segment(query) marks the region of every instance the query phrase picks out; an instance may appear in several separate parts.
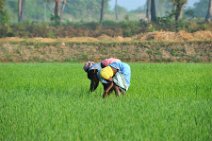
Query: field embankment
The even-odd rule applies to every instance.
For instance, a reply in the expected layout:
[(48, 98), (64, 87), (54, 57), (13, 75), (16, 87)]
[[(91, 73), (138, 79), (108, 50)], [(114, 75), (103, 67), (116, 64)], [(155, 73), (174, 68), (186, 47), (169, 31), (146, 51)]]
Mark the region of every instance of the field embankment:
[(121, 59), (125, 61), (130, 61), (159, 62), (163, 61), (170, 62), (211, 62), (212, 58), (212, 32), (208, 31), (201, 31), (193, 33), (189, 33), (181, 31), (177, 33), (171, 32), (153, 32), (126, 38), (122, 37), (111, 37), (104, 35), (100, 36), (96, 38), (88, 37), (60, 38), (0, 38), (0, 62), (44, 62), (67, 61), (82, 61), (91, 60), (98, 61), (105, 58), (112, 57), (116, 57)]

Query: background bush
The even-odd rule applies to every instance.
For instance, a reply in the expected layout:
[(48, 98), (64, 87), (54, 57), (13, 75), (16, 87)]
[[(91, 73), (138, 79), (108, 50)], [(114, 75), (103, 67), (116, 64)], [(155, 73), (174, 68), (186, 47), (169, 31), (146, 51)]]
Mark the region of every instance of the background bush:
[[(0, 24), (0, 37), (9, 37), (13, 36), (22, 37), (59, 37), (74, 37), (85, 36), (96, 37), (101, 35), (116, 36), (122, 36), (127, 37), (135, 35), (140, 33), (158, 31), (175, 31), (175, 23), (172, 19), (164, 17), (166, 18), (158, 18), (157, 23), (148, 23), (144, 20), (136, 21), (123, 21), (119, 22), (109, 21), (105, 21), (101, 24), (94, 22), (77, 22), (73, 23), (69, 22), (61, 23), (60, 24), (40, 22), (24, 22), (17, 24)], [(179, 30), (183, 30), (189, 32), (194, 32), (200, 30), (212, 30), (212, 23), (198, 22), (198, 20), (193, 20), (189, 21), (185, 20), (181, 20), (179, 23)]]

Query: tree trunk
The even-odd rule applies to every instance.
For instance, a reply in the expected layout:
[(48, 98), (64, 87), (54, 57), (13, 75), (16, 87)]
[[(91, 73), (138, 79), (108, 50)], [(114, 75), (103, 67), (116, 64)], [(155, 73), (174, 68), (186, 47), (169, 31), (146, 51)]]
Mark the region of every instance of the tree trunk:
[(177, 4), (176, 7), (175, 20), (176, 21), (178, 21), (180, 16), (181, 11), (181, 7), (180, 4)]
[(118, 2), (117, 1), (119, 0), (116, 0), (115, 3), (115, 12), (116, 20), (118, 20)]
[(101, 5), (100, 18), (100, 23), (102, 23), (104, 16), (104, 0), (101, 1)]
[(176, 5), (175, 21), (175, 23), (176, 31), (180, 30), (178, 29), (179, 27), (179, 20), (182, 15), (182, 7), (183, 5), (179, 3)]
[(44, 10), (44, 20), (46, 23), (47, 19), (47, 13), (46, 15), (47, 11), (47, 2), (45, 0), (43, 4)]
[(18, 0), (18, 22), (21, 22), (23, 19), (23, 10), (24, 0)]
[(209, 0), (208, 9), (207, 16), (206, 17), (206, 21), (210, 22), (211, 20), (212, 22), (212, 0)]
[(151, 0), (151, 21), (155, 22), (157, 20), (156, 17), (156, 13), (155, 0)]
[(66, 4), (67, 1), (65, 0), (63, 0), (61, 10), (61, 17), (64, 13), (64, 11)]
[(147, 0), (146, 14), (146, 18), (149, 23), (151, 20), (151, 11), (150, 13), (151, 5), (151, 0)]
[(59, 17), (60, 15), (60, 9), (59, 8), (60, 4), (60, 0), (55, 0), (55, 6), (54, 13), (55, 17)]

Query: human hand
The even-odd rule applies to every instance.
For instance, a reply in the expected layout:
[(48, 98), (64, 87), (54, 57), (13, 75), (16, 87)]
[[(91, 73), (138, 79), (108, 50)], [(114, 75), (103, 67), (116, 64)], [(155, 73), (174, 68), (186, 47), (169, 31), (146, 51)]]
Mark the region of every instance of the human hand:
[(103, 94), (103, 98), (105, 98), (108, 94), (109, 93), (105, 91)]

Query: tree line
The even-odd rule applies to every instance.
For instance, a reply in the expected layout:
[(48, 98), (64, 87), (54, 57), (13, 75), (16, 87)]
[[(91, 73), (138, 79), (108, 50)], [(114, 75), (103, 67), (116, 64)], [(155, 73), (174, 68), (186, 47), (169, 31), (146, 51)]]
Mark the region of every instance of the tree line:
[[(87, 16), (94, 16), (97, 20), (99, 16), (99, 22), (101, 23), (104, 19), (104, 14), (109, 11), (109, 0), (93, 0), (89, 1), (85, 0), (37, 0), (35, 1), (31, 0), (25, 1), (27, 0), (17, 0), (19, 1), (13, 0), (0, 0), (0, 9), (1, 21), (7, 16), (3, 17), (6, 13), (8, 7), (12, 7), (13, 12), (19, 14), (17, 14), (18, 18), (17, 17), (18, 22), (20, 22), (24, 20), (24, 15), (32, 11), (34, 17), (36, 20), (36, 14), (41, 16), (42, 14), (44, 20), (48, 19), (47, 18), (47, 14), (52, 18), (50, 19), (60, 22), (61, 18), (62, 17), (64, 13), (70, 13), (70, 15), (77, 17), (82, 16), (86, 17)], [(177, 22), (182, 16), (182, 11), (183, 7), (187, 2), (189, 0), (146, 0), (146, 17), (147, 21), (150, 21), (154, 22), (157, 20), (157, 16), (159, 12), (158, 7), (161, 7), (161, 9), (165, 9), (167, 11), (171, 11), (171, 13), (174, 17)], [(199, 0), (207, 6), (203, 9), (207, 9), (207, 12), (205, 16), (205, 20), (207, 21), (211, 21), (212, 17), (212, 4), (211, 0)], [(115, 0), (115, 9), (114, 7), (115, 19), (118, 20), (119, 18), (119, 13), (120, 7), (118, 3), (122, 3), (121, 2), (120, 0)], [(191, 10), (186, 13), (191, 15), (192, 17), (192, 14)], [(201, 11), (201, 7), (199, 10)], [(35, 7), (32, 6), (34, 5)]]
[[(111, 36), (131, 36), (143, 32), (148, 32), (160, 30), (173, 31), (184, 30), (190, 32), (194, 32), (200, 30), (212, 30), (212, 21), (212, 5), (211, 0), (201, 0), (195, 3), (194, 6), (186, 9), (184, 7), (188, 0), (147, 0), (145, 5), (134, 10), (128, 11), (119, 5), (123, 1), (119, 0), (115, 0), (115, 6), (113, 10), (110, 9), (109, 4), (110, 0), (38, 0), (0, 0), (0, 37), (11, 36), (19, 36), (34, 37), (36, 36), (49, 37), (83, 36), (93, 36), (95, 37), (104, 34)], [(204, 17), (203, 20), (196, 19), (195, 17)], [(114, 17), (113, 21), (108, 19), (113, 16)], [(130, 20), (131, 16), (136, 20)], [(60, 27), (53, 27), (56, 25), (60, 25)], [(74, 19), (81, 19), (75, 22)], [(131, 15), (130, 19), (128, 15)], [(10, 22), (11, 19), (14, 22)]]

